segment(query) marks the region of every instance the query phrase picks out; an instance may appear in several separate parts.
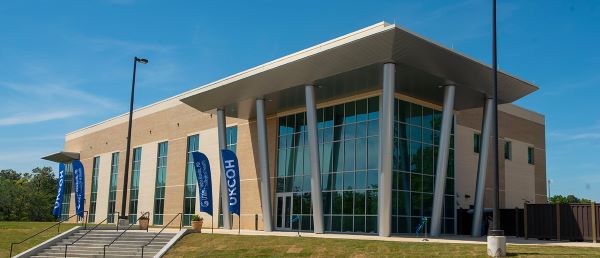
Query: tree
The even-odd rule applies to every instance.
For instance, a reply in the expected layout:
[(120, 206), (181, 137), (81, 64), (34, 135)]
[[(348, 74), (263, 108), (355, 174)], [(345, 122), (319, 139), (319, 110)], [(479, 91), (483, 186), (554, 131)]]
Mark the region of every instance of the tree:
[(549, 198), (549, 202), (553, 204), (568, 204), (587, 203), (591, 203), (591, 200), (583, 198), (580, 199), (573, 195), (561, 196), (563, 195), (555, 195)]
[(54, 202), (57, 189), (57, 180), (50, 167), (34, 168), (31, 173), (19, 173), (12, 169), (0, 170), (0, 220), (51, 221), (55, 219), (51, 213)]

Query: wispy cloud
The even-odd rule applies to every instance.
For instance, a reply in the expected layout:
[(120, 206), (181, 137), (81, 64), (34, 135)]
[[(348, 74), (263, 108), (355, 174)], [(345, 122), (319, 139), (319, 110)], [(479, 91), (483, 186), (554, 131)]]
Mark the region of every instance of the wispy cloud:
[(94, 51), (99, 52), (111, 50), (118, 50), (122, 51), (126, 53), (132, 53), (155, 52), (164, 53), (175, 49), (175, 46), (168, 45), (154, 44), (114, 38), (98, 37), (90, 37), (84, 36), (82, 37), (77, 37), (76, 40), (80, 41), (88, 47)]
[(74, 110), (61, 110), (59, 111), (43, 111), (35, 113), (23, 113), (15, 114), (4, 117), (0, 117), (0, 126), (9, 126), (16, 125), (31, 124), (48, 121), (64, 119), (79, 115), (82, 113)]

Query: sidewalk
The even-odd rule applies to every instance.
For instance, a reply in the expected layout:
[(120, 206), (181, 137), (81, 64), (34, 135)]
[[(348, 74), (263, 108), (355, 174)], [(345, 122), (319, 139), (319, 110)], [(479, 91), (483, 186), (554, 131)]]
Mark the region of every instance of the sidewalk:
[[(343, 239), (366, 240), (388, 241), (407, 242), (441, 243), (468, 244), (486, 244), (486, 237), (475, 237), (451, 235), (440, 238), (428, 238), (429, 241), (425, 242), (420, 238), (409, 236), (401, 236), (383, 237), (372, 235), (340, 234), (317, 234), (306, 232), (300, 232), (300, 237), (313, 237), (320, 238)], [(534, 239), (524, 240), (526, 239), (509, 236), (506, 241), (510, 245), (533, 245), (554, 246), (577, 247), (596, 247), (600, 248), (600, 243), (582, 242), (547, 241)], [(298, 237), (298, 232), (293, 231), (277, 231), (269, 232), (249, 230), (241, 230), (240, 235), (271, 236), (277, 236)], [(213, 229), (215, 234), (225, 234), (236, 235), (238, 234), (238, 230)], [(203, 234), (211, 234), (211, 229), (202, 228)]]

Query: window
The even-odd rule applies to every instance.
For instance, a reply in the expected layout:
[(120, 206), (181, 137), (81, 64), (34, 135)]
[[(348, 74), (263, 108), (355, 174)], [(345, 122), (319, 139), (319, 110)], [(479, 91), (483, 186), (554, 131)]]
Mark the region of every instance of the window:
[(512, 146), (511, 147), (511, 142), (507, 140), (504, 145), (504, 158), (507, 160), (511, 160), (512, 154), (511, 150)]
[(199, 135), (193, 135), (187, 137), (187, 146), (186, 169), (185, 179), (184, 198), (183, 223), (184, 226), (191, 226), (191, 218), (195, 213), (196, 187), (197, 182), (193, 158), (192, 153), (199, 150)]
[(65, 164), (64, 189), (61, 210), (61, 220), (65, 220), (69, 218), (70, 204), (71, 195), (72, 191), (73, 175), (73, 171), (72, 162), (71, 164), (70, 162)]
[(154, 210), (154, 216), (153, 223), (156, 225), (163, 225), (163, 219), (164, 208), (165, 194), (166, 182), (167, 164), (168, 142), (162, 142), (158, 144), (157, 163), (156, 176), (155, 187)]
[(474, 133), (473, 136), (473, 149), (475, 153), (480, 153), (481, 147), (481, 135), (478, 133)]
[(92, 178), (91, 191), (90, 201), (89, 216), (88, 220), (91, 223), (95, 222), (96, 209), (97, 195), (98, 179), (99, 169), (100, 157), (94, 157), (93, 162)]
[(528, 164), (534, 165), (535, 163), (534, 151), (534, 147), (528, 147)]
[(142, 148), (138, 147), (133, 149), (132, 171), (131, 180), (130, 196), (129, 215), (129, 220), (132, 225), (137, 221), (138, 204), (139, 186), (140, 172), (141, 158)]
[(115, 211), (117, 188), (118, 174), (119, 152), (112, 153), (111, 166), (110, 182), (109, 189), (108, 210), (107, 219), (107, 223), (115, 223), (115, 216), (114, 218)]

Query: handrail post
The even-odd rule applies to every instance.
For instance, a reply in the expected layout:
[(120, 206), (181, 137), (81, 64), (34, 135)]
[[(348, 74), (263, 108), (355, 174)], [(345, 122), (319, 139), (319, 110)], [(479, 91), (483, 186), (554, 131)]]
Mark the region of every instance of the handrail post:
[(528, 207), (527, 209), (528, 204), (526, 202), (524, 205), (524, 216), (523, 214), (524, 220), (524, 239), (527, 240), (528, 238)]
[(561, 221), (560, 214), (560, 205), (558, 202), (556, 205), (556, 228), (557, 240), (560, 241), (561, 241), (561, 233), (560, 226), (561, 226), (560, 219)]
[(9, 257), (13, 257), (12, 256), (13, 247), (14, 243), (11, 243), (10, 252)]
[(597, 243), (597, 229), (596, 212), (595, 201), (592, 201), (590, 204), (591, 209), (592, 225), (592, 241), (593, 243)]

